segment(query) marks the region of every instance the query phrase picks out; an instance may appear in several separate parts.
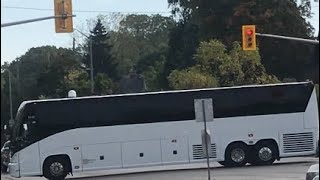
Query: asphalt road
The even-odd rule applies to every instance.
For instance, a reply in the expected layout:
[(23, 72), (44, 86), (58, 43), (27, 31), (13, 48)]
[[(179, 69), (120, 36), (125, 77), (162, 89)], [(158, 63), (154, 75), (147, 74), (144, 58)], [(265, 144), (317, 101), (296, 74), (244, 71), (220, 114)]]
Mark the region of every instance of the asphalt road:
[[(215, 163), (211, 163), (212, 167), (210, 172), (211, 174), (211, 180), (282, 180), (286, 179), (299, 180), (303, 180), (309, 167), (313, 164), (319, 163), (319, 158), (301, 157), (299, 158), (294, 158), (284, 159), (269, 166), (249, 166), (238, 168), (225, 168)], [(157, 167), (150, 167), (130, 169), (114, 170), (91, 172), (82, 173), (70, 178), (68, 179), (77, 180), (172, 180), (204, 180), (208, 179), (207, 176), (206, 164), (194, 164), (192, 165), (173, 166)], [(20, 180), (42, 180), (46, 178), (20, 178)], [(2, 174), (1, 179), (12, 180), (18, 180)]]

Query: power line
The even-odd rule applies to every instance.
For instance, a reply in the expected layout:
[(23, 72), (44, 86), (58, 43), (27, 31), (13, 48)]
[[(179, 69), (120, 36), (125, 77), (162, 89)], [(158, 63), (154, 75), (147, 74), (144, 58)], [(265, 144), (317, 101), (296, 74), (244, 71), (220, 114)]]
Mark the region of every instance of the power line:
[[(73, 10), (73, 12), (88, 13), (112, 13), (129, 14), (171, 14), (171, 12), (163, 12), (141, 11), (134, 11), (130, 12), (126, 11), (106, 11), (88, 10)], [(27, 7), (9, 6), (2, 6), (2, 8), (9, 9), (13, 9), (28, 10), (45, 11), (54, 11), (54, 9), (46, 8), (41, 8)]]

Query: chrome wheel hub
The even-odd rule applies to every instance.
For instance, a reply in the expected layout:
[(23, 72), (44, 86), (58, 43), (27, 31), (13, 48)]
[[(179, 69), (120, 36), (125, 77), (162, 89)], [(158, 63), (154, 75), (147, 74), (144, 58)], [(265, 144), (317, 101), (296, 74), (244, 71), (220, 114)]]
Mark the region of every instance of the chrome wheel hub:
[(63, 174), (64, 170), (64, 169), (63, 165), (59, 162), (55, 162), (51, 164), (50, 167), (50, 173), (55, 176), (59, 176)]
[(267, 147), (264, 147), (259, 150), (259, 154), (258, 154), (260, 159), (264, 161), (269, 161), (272, 157), (272, 151), (271, 149)]
[(235, 162), (239, 163), (243, 161), (245, 158), (245, 154), (244, 150), (243, 150), (239, 148), (232, 150), (231, 153), (231, 159)]

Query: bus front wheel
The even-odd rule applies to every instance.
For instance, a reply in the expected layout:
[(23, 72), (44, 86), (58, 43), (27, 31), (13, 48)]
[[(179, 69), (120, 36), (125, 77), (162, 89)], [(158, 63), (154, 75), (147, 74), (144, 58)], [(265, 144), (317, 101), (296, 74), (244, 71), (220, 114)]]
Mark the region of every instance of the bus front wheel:
[(248, 161), (248, 149), (247, 145), (243, 143), (237, 142), (238, 143), (233, 143), (228, 146), (225, 153), (225, 159), (224, 166), (227, 167), (240, 167), (245, 165)]
[(43, 171), (44, 177), (45, 177), (50, 180), (64, 180), (68, 173), (70, 167), (68, 167), (69, 163), (68, 162), (65, 158), (61, 157), (57, 156), (59, 157), (51, 157), (46, 160), (44, 164)]

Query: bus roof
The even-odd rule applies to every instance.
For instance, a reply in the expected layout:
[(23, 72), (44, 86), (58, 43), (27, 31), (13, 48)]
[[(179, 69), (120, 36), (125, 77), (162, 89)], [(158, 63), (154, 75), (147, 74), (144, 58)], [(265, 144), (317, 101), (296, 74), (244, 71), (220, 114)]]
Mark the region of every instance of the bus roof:
[(181, 90), (163, 91), (151, 92), (139, 93), (119, 94), (108, 95), (98, 96), (89, 96), (70, 98), (59, 98), (53, 99), (33, 100), (28, 100), (23, 102), (23, 105), (31, 103), (46, 102), (64, 101), (73, 100), (90, 99), (94, 99), (111, 97), (115, 97), (132, 96), (148, 95), (157, 94), (176, 93), (183, 92), (189, 92), (206, 91), (213, 90), (232, 89), (248, 88), (261, 87), (279, 86), (288, 85), (293, 85), (310, 84), (314, 84), (310, 81), (306, 81), (308, 82), (300, 82), (280, 83), (272, 84), (252, 85), (245, 85), (241, 86), (225, 87), (209, 88), (195, 89)]

